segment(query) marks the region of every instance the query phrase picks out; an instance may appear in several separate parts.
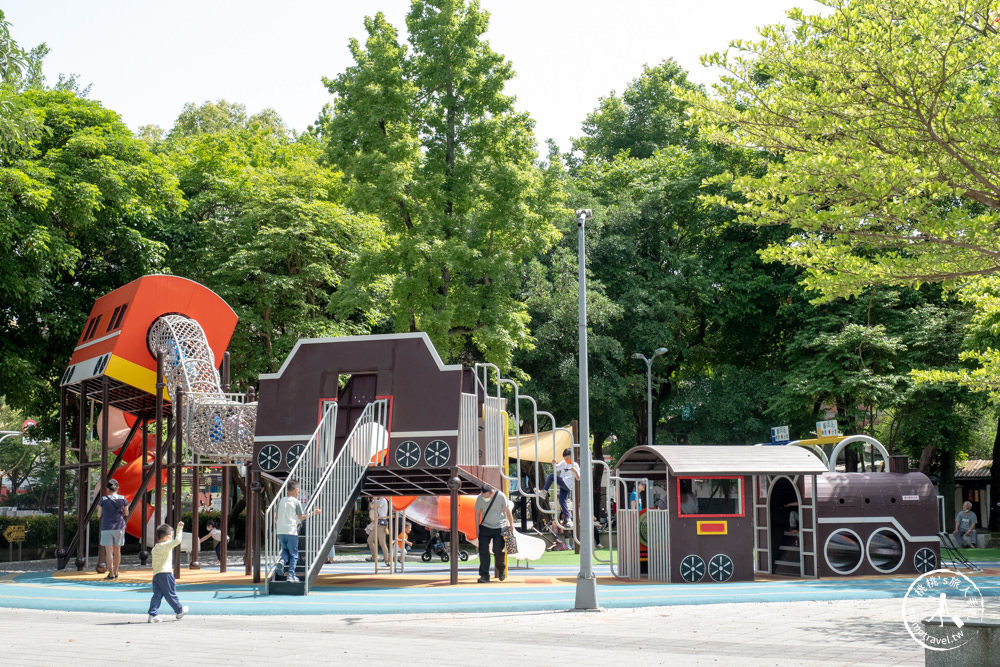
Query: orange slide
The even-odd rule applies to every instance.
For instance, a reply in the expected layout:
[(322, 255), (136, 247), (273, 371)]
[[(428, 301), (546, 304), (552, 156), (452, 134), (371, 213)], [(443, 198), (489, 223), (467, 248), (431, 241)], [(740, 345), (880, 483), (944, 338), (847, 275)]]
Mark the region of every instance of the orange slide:
[[(400, 496), (392, 498), (393, 507), (395, 511), (400, 512), (405, 509), (407, 513), (407, 518), (428, 528), (439, 530), (450, 530), (450, 496)], [(476, 534), (475, 515), (474, 507), (477, 496), (467, 496), (463, 495), (458, 497), (458, 530), (471, 540)]]
[[(142, 482), (143, 458), (147, 463), (153, 463), (155, 459), (155, 435), (148, 433), (145, 449), (141, 443), (141, 430), (126, 444), (125, 439), (137, 418), (116, 408), (110, 408), (109, 417), (109, 437), (108, 448), (116, 454), (122, 446), (126, 447), (121, 464), (112, 477), (119, 482), (119, 493), (130, 502), (139, 491)], [(144, 522), (141, 509), (133, 513), (126, 527), (126, 532), (135, 537), (140, 537), (143, 524), (148, 524), (153, 515), (153, 509), (149, 507)], [(155, 481), (151, 479), (147, 488), (148, 491), (155, 491)], [(162, 474), (163, 483), (166, 483), (167, 475), (165, 470)]]

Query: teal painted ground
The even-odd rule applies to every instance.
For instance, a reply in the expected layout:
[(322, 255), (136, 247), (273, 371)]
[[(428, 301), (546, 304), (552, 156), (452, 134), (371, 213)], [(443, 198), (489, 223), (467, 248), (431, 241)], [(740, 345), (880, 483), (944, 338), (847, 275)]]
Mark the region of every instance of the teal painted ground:
[[(565, 610), (574, 606), (575, 586), (571, 584), (545, 585), (498, 583), (452, 587), (315, 587), (307, 597), (264, 596), (260, 585), (188, 584), (180, 583), (177, 590), (182, 603), (190, 606), (192, 615), (248, 615), (428, 613)], [(884, 599), (903, 598), (912, 580), (908, 577), (855, 580), (834, 579), (712, 584), (599, 584), (597, 597), (604, 608), (711, 604), (720, 603)], [(111, 612), (145, 615), (151, 591), (149, 584), (58, 580), (49, 573), (24, 573), (0, 579), (0, 607), (72, 611)], [(554, 577), (575, 575), (576, 569), (564, 567), (538, 567), (531, 570), (511, 572), (514, 577)], [(983, 596), (1000, 596), (1000, 576), (978, 576), (973, 578)], [(462, 569), (464, 581), (475, 574), (473, 569)], [(421, 571), (408, 565), (408, 573)], [(165, 604), (160, 612), (170, 613)], [(596, 571), (603, 577), (607, 570)]]

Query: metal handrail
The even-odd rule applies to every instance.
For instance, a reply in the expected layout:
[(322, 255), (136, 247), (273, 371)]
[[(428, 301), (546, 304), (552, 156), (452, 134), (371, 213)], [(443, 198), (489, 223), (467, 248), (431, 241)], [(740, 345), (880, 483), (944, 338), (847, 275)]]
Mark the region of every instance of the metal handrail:
[(311, 579), (319, 559), (319, 551), (337, 524), (370, 464), (381, 459), (383, 451), (387, 447), (388, 433), (385, 429), (388, 411), (388, 400), (382, 399), (369, 404), (358, 420), (339, 452), (336, 451), (336, 429), (337, 403), (328, 403), (323, 418), (291, 471), (265, 512), (262, 563), (265, 575), (265, 593), (269, 592), (269, 587), (280, 553), (277, 540), (277, 508), (280, 501), (287, 496), (288, 483), (293, 479), (298, 480), (305, 513), (310, 515), (316, 507), (328, 510), (312, 522), (314, 530), (306, 530), (306, 547), (300, 558), (306, 567), (305, 592), (308, 593)]
[[(384, 462), (389, 440), (387, 431), (389, 403), (387, 399), (379, 399), (368, 404), (331, 464), (327, 468), (315, 489), (308, 498), (304, 508), (307, 514), (317, 507), (326, 509), (314, 523), (319, 522), (318, 529), (306, 532), (306, 545), (304, 556), (306, 565), (305, 592), (309, 591), (310, 583), (318, 573), (327, 555), (322, 549), (331, 537), (345, 511), (351, 511), (351, 503), (367, 469), (372, 465), (379, 465)], [(332, 445), (334, 433), (330, 433), (330, 440)]]

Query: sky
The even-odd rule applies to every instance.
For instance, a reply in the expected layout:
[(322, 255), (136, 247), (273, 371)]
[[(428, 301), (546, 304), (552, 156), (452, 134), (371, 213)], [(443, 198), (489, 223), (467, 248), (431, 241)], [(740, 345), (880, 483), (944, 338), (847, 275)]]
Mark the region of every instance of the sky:
[[(221, 99), (245, 104), (250, 113), (273, 107), (293, 129), (304, 130), (330, 99), (321, 77), (333, 78), (353, 63), (347, 46), (352, 36), (364, 40), (363, 18), (382, 11), (403, 37), (410, 0), (213, 0), (157, 2), (150, 0), (2, 0), (0, 4), (15, 40), (26, 49), (45, 41), (51, 50), (44, 69), (51, 84), (62, 74), (78, 74), (82, 85), (93, 84), (90, 97), (119, 113), (132, 130), (151, 123), (169, 130), (185, 104)], [(508, 57), (518, 74), (506, 89), (517, 98), (516, 107), (532, 115), (541, 152), (545, 140), (552, 137), (563, 151), (570, 149), (570, 137), (581, 136), (581, 124), (603, 96), (623, 91), (644, 67), (672, 58), (689, 71), (691, 80), (708, 85), (718, 79), (719, 71), (701, 67), (699, 56), (726, 49), (732, 39), (756, 39), (756, 27), (786, 21), (785, 12), (794, 5), (817, 11), (814, 0), (617, 0), (613, 3), (584, 0), (481, 0), (481, 6), (492, 14), (487, 38), (493, 50)]]

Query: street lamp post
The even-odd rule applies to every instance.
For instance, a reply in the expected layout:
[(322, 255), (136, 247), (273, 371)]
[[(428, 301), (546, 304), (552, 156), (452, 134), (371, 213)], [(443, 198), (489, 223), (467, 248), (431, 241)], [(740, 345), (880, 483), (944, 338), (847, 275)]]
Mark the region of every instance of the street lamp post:
[[(589, 441), (589, 396), (587, 334), (585, 233), (585, 222), (593, 217), (590, 209), (576, 210), (578, 232), (579, 348), (579, 393), (580, 485), (580, 514), (577, 518), (579, 527), (587, 526), (593, 516), (593, 480), (591, 451)], [(577, 581), (575, 604), (575, 610), (599, 610), (595, 575), (593, 571), (593, 530), (582, 528), (579, 532), (580, 546), (580, 570)]]
[(651, 376), (651, 370), (652, 364), (655, 358), (667, 352), (667, 348), (661, 347), (655, 350), (651, 357), (647, 359), (643, 354), (635, 353), (631, 355), (631, 359), (641, 359), (646, 363), (647, 369), (647, 446), (653, 446), (652, 405)]

